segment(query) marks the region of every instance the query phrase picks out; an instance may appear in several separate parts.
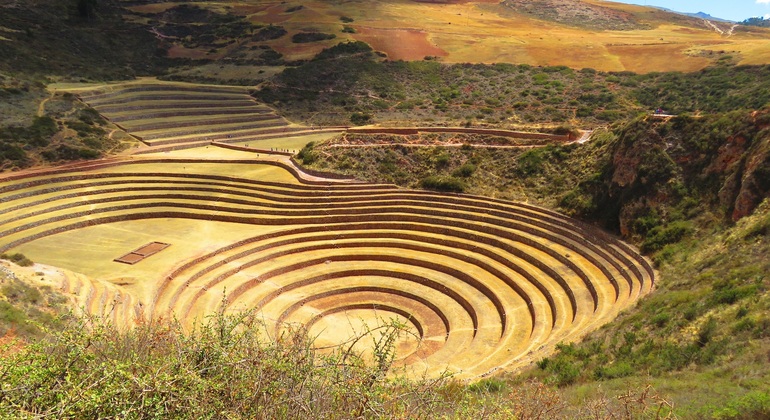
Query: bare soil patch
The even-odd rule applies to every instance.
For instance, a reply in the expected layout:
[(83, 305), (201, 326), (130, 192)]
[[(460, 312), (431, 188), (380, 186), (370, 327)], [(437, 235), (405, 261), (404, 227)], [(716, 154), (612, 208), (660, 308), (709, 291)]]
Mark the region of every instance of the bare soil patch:
[(369, 43), (374, 49), (387, 53), (389, 58), (395, 60), (420, 60), (428, 56), (446, 57), (449, 53), (430, 42), (428, 33), (417, 29), (385, 29), (379, 28), (359, 27), (355, 39)]

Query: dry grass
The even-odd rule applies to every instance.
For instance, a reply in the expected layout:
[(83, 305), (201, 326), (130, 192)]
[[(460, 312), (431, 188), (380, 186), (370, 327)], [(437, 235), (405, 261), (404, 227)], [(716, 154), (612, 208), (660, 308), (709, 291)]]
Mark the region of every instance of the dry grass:
[[(421, 59), (426, 56), (441, 56), (445, 62), (507, 62), (537, 65), (566, 65), (577, 68), (588, 67), (606, 71), (631, 71), (644, 73), (654, 71), (693, 71), (713, 63), (719, 56), (709, 55), (709, 51), (738, 51), (740, 64), (767, 63), (770, 49), (766, 36), (758, 32), (739, 29), (730, 37), (721, 35), (695, 20), (668, 24), (656, 13), (642, 7), (603, 2), (596, 4), (630, 13), (652, 29), (627, 31), (589, 30), (535, 19), (518, 14), (501, 5), (474, 1), (451, 4), (433, 4), (402, 0), (389, 2), (376, 2), (363, 8), (356, 2), (333, 4), (322, 2), (303, 2), (303, 10), (285, 14), (286, 5), (261, 1), (241, 2), (237, 6), (256, 12), (247, 17), (255, 24), (279, 24), (289, 30), (289, 35), (269, 42), (270, 46), (290, 59), (310, 58), (324, 48), (346, 39), (362, 40), (385, 52), (393, 59)], [(310, 29), (338, 35), (335, 40), (308, 44), (291, 44), (291, 34)], [(340, 33), (342, 26), (339, 17), (343, 15), (354, 19), (349, 25), (358, 31), (354, 34)], [(648, 57), (645, 61), (638, 60), (637, 56)]]

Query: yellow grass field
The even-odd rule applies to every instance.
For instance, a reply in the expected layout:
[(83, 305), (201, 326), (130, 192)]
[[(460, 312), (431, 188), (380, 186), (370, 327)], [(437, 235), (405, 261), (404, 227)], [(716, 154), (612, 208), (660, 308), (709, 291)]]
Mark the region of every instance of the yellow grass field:
[[(448, 4), (420, 2), (409, 0), (329, 2), (320, 0), (303, 2), (300, 10), (286, 12), (296, 4), (272, 1), (240, 1), (226, 3), (208, 2), (200, 6), (243, 15), (250, 21), (260, 25), (272, 24), (286, 27), (289, 35), (266, 43), (290, 60), (311, 58), (321, 50), (344, 40), (363, 40), (393, 59), (418, 60), (428, 56), (436, 56), (449, 63), (475, 62), (485, 63), (504, 62), (541, 66), (550, 65), (565, 65), (576, 68), (586, 67), (606, 71), (630, 71), (642, 73), (658, 71), (694, 71), (705, 67), (725, 55), (732, 55), (738, 64), (770, 64), (770, 38), (767, 30), (716, 23), (722, 33), (698, 20), (679, 23), (660, 16), (662, 12), (643, 7), (603, 1), (591, 0), (586, 3), (637, 17), (648, 28), (632, 30), (613, 30), (589, 29), (537, 19), (518, 13), (498, 2), (482, 1), (452, 2)], [(337, 39), (303, 44), (291, 43), (291, 35), (310, 31), (335, 34)], [(131, 7), (136, 12), (153, 12), (172, 7), (174, 2)], [(347, 23), (356, 33), (342, 33), (341, 15), (352, 18), (353, 22)], [(205, 55), (205, 51), (174, 51), (175, 55), (194, 57)]]

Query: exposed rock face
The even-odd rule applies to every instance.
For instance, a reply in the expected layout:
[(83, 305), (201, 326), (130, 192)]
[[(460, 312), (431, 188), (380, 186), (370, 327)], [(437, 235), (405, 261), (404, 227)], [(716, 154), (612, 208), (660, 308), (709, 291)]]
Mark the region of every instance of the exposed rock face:
[(770, 109), (750, 114), (745, 112), (704, 118), (678, 117), (667, 120), (651, 119), (640, 119), (621, 129), (610, 162), (604, 173), (605, 191), (594, 197), (598, 208), (596, 216), (626, 237), (644, 234), (643, 218), (651, 215), (663, 221), (682, 216), (682, 211), (692, 211), (691, 218), (703, 211), (709, 211), (735, 221), (750, 214), (770, 193)]
[(621, 188), (629, 186), (635, 182), (637, 178), (638, 168), (641, 162), (641, 158), (638, 152), (637, 147), (632, 147), (632, 149), (617, 152), (613, 157), (613, 161), (614, 171), (612, 177), (612, 183), (613, 185)]
[(752, 213), (755, 208), (761, 203), (763, 199), (769, 195), (770, 189), (770, 149), (770, 141), (767, 137), (759, 141), (746, 158), (747, 162), (746, 167), (741, 178), (740, 189), (734, 201), (732, 219), (735, 221)]

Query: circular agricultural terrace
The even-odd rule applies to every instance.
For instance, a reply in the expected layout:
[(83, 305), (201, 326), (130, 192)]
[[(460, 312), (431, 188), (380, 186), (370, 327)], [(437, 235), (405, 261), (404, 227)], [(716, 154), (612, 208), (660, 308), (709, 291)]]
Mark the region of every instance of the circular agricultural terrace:
[[(396, 342), (397, 364), (415, 374), (435, 376), (448, 370), (462, 377), (478, 377), (500, 368), (513, 369), (548, 355), (559, 342), (574, 340), (609, 321), (652, 288), (655, 274), (650, 264), (635, 249), (606, 233), (554, 212), (530, 205), (467, 195), (450, 195), (312, 176), (297, 170), (286, 153), (268, 154), (264, 151), (298, 149), (307, 141), (341, 128), (313, 129), (292, 124), (252, 99), (244, 88), (140, 80), (77, 92), (81, 99), (144, 143), (133, 155), (38, 170), (0, 175), (0, 252), (22, 252), (33, 260), (61, 269), (37, 268), (86, 312), (101, 315), (128, 327), (145, 318), (175, 317), (189, 327), (216, 311), (238, 312), (251, 309), (265, 324), (265, 334), (272, 337), (303, 326), (319, 348), (360, 343), (353, 349), (362, 353), (381, 327), (396, 321), (405, 329)], [(373, 329), (372, 337), (356, 338)]]
[[(608, 321), (652, 287), (655, 273), (649, 263), (628, 245), (607, 234), (552, 211), (528, 205), (480, 197), (400, 189), (393, 186), (335, 181), (308, 180), (289, 164), (269, 159), (174, 158), (166, 154), (108, 160), (24, 173), (6, 174), (0, 181), (0, 252), (23, 252), (38, 262), (49, 262), (47, 252), (56, 248), (52, 262), (84, 275), (65, 277), (60, 288), (79, 297), (86, 311), (109, 314), (114, 321), (130, 326), (139, 317), (177, 317), (188, 325), (217, 310), (254, 310), (265, 321), (270, 337), (303, 324), (321, 348), (349, 342), (352, 336), (394, 319), (402, 322), (407, 332), (397, 343), (398, 365), (435, 376), (447, 369), (469, 378), (502, 368), (515, 368), (545, 355), (559, 342), (575, 339)], [(229, 151), (234, 157), (245, 152)]]

